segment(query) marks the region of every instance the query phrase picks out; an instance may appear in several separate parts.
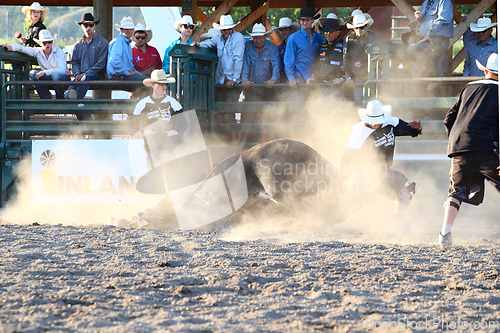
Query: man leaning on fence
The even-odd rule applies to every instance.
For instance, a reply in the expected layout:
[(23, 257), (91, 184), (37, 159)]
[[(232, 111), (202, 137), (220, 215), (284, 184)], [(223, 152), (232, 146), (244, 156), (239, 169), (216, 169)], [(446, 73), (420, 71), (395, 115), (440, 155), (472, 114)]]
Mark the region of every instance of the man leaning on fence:
[[(248, 34), (252, 36), (252, 40), (246, 42), (243, 64), (242, 77), (242, 82), (243, 88), (248, 89), (254, 83), (265, 83), (267, 88), (272, 88), (279, 77), (280, 69), (280, 64), (278, 50), (277, 46), (265, 38), (273, 31), (271, 30), (267, 32), (263, 24), (258, 23), (253, 26), (252, 32)], [(272, 101), (274, 96), (274, 90), (266, 89), (265, 92), (259, 91), (259, 93), (248, 91), (245, 94), (247, 101), (262, 101), (260, 100)]]
[[(45, 29), (40, 31), (39, 38), (34, 40), (42, 47), (40, 48), (27, 47), (16, 44), (5, 45), (1, 45), (11, 51), (21, 52), (37, 58), (37, 61), (42, 71), (35, 70), (29, 74), (31, 80), (36, 81), (69, 81), (69, 72), (67, 68), (66, 59), (64, 52), (60, 47), (53, 45), (53, 39), (49, 30)], [(56, 85), (52, 87), (48, 85), (35, 85), (37, 91), (39, 95), (40, 99), (49, 99), (53, 98), (49, 90), (51, 88), (55, 89), (57, 99), (64, 99), (64, 86), (60, 85)]]
[[(99, 35), (95, 32), (95, 27), (101, 20), (95, 20), (91, 13), (84, 13), (80, 22), (74, 21), (83, 29), (83, 34), (81, 39), (77, 41), (74, 48), (71, 61), (72, 65), (72, 72), (75, 77), (73, 81), (92, 81), (103, 80), (105, 77), (108, 49), (108, 43), (105, 38)], [(68, 88), (65, 98), (74, 99), (83, 99), (89, 89), (89, 86), (77, 86), (73, 85)], [(87, 113), (82, 120), (85, 120), (91, 116)]]

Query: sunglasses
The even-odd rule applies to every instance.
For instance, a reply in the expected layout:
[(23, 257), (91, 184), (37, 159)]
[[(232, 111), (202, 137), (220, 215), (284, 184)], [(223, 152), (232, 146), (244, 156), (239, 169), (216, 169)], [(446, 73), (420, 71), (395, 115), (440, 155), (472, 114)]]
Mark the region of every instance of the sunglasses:
[(53, 43), (53, 41), (45, 41), (41, 43), (43, 43), (43, 45), (48, 45)]
[(193, 25), (185, 24), (181, 25), (186, 29), (191, 29), (191, 30), (195, 28), (195, 26)]
[(87, 28), (89, 27), (93, 27), (96, 25), (93, 23), (91, 24), (83, 24), (83, 26)]
[(140, 40), (141, 39), (145, 39), (148, 37), (146, 36), (135, 36), (135, 38)]
[(488, 32), (489, 30), (490, 29), (486, 29), (486, 30), (478, 32), (475, 33), (479, 34), (483, 34)]
[(356, 29), (363, 30), (368, 27), (367, 26), (366, 24), (365, 26), (359, 27)]

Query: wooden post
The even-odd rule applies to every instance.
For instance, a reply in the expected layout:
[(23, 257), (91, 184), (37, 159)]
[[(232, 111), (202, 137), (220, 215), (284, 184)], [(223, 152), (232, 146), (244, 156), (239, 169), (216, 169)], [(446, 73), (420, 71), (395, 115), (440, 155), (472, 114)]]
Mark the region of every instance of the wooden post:
[(197, 5), (197, 0), (183, 0), (182, 3), (182, 15), (190, 15), (193, 19), (194, 22), (196, 22), (198, 6)]
[[(100, 23), (96, 25), (95, 30), (98, 34), (105, 38), (108, 42), (112, 40), (113, 24), (113, 0), (94, 0), (94, 16), (95, 20), (100, 20)], [(93, 99), (111, 99), (111, 91), (103, 90), (93, 90)], [(108, 115), (111, 117), (113, 115)]]

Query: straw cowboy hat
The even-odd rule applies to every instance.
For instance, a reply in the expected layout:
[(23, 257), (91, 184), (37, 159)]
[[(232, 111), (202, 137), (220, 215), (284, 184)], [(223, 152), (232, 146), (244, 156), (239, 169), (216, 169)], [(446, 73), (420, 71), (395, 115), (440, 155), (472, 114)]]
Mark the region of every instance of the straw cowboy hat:
[(121, 20), (120, 24), (115, 24), (115, 28), (119, 31), (121, 31), (121, 29), (135, 29), (135, 26), (132, 18), (130, 17), (125, 17)]
[(200, 41), (202, 41), (213, 38), (214, 37), (219, 35), (220, 33), (219, 31), (213, 28), (212, 28), (207, 31), (207, 32), (202, 34), (200, 37)]
[(332, 13), (329, 13), (326, 18), (320, 18), (319, 21), (322, 26), (328, 21), (331, 20), (337, 20), (339, 21), (339, 25), (344, 25), (345, 27), (345, 23), (343, 19), (342, 18), (338, 18), (336, 14)]
[(273, 30), (284, 28), (288, 28), (287, 27), (291, 28), (293, 32), (300, 30), (300, 24), (297, 22), (292, 22), (292, 20), (291, 19), (287, 17), (284, 17), (279, 20), (279, 27), (273, 26), (272, 27)]
[(182, 18), (174, 22), (174, 27), (176, 31), (180, 33), (180, 25), (185, 24), (192, 25), (196, 28), (199, 24), (197, 23), (193, 23), (193, 20), (191, 16), (189, 15), (183, 15)]
[(48, 13), (49, 12), (49, 8), (43, 8), (40, 4), (39, 2), (34, 2), (30, 5), (32, 6), (23, 6), (22, 9), (23, 14), (27, 15), (28, 11), (33, 11), (33, 10), (37, 11), (41, 11), (44, 15)]
[[(345, 22), (348, 24), (347, 27), (347, 28), (352, 29), (349, 25), (354, 25), (353, 20), (354, 22), (354, 17), (358, 15), (364, 15), (366, 20), (366, 24), (369, 26), (371, 26), (374, 22), (374, 21), (370, 14), (366, 13), (363, 13), (361, 10), (357, 9), (352, 12), (351, 16), (345, 18)], [(360, 19), (359, 17), (358, 20)]]
[(221, 15), (220, 20), (220, 24), (214, 23), (213, 24), (213, 28), (217, 30), (222, 30), (229, 29), (233, 28), (241, 22), (234, 24), (231, 15)]
[(43, 43), (43, 42), (52, 41), (54, 40), (49, 30), (45, 29), (42, 30), (40, 30), (39, 35), (39, 39), (34, 38), (32, 39), (40, 45), (44, 44)]
[(134, 29), (134, 34), (132, 37), (135, 43), (136, 42), (135, 33), (138, 32), (143, 32), (146, 34), (146, 38), (145, 40), (147, 44), (152, 38), (153, 36), (152, 30), (148, 28), (143, 24), (140, 23), (136, 25)]
[(366, 26), (371, 26), (373, 23), (374, 22), (372, 18), (370, 16), (369, 20), (366, 15), (369, 15), (367, 14), (356, 14), (358, 15), (354, 15), (352, 19), (352, 24), (348, 22), (346, 25), (347, 25), (347, 28), (352, 29), (361, 27)]
[(151, 78), (145, 79), (143, 80), (143, 84), (146, 86), (152, 86), (152, 83), (165, 83), (165, 84), (169, 83), (173, 83), (176, 81), (175, 78), (167, 76), (167, 75), (163, 69), (155, 70), (151, 73)]
[(346, 29), (345, 25), (341, 24), (339, 19), (329, 19), (323, 22), (322, 24), (322, 28), (321, 26), (319, 30), (322, 32), (325, 32), (342, 31)]
[(476, 58), (476, 63), (479, 69), (483, 71), (486, 70), (487, 70), (493, 73), (498, 74), (498, 54), (496, 53), (492, 53), (488, 58), (486, 66), (483, 66)]
[(79, 25), (85, 24), (86, 23), (90, 23), (99, 24), (100, 20), (95, 21), (94, 16), (93, 17), (92, 13), (84, 13), (83, 15), (82, 13), (82, 18), (80, 22), (79, 22), (75, 20), (75, 22)]
[(371, 124), (381, 124), (387, 122), (391, 120), (391, 105), (385, 105), (384, 107), (380, 101), (375, 100), (369, 102), (366, 109), (358, 109), (358, 113), (361, 119), (364, 123)]
[(258, 36), (265, 36), (270, 34), (274, 31), (271, 30), (269, 31), (266, 31), (266, 29), (264, 25), (260, 23), (258, 23), (253, 26), (252, 31), (251, 33), (247, 31), (248, 35), (253, 36), (251, 37)]
[(485, 30), (489, 29), (496, 26), (498, 24), (496, 23), (492, 23), (490, 18), (479, 18), (477, 22), (478, 23), (471, 23), (470, 26), (470, 30), (473, 32), (481, 32)]

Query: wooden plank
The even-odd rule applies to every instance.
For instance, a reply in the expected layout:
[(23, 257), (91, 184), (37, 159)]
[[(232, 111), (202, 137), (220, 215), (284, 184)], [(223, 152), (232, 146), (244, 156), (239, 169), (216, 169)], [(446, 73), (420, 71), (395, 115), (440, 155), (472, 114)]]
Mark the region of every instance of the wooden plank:
[(406, 0), (391, 0), (394, 5), (407, 17), (410, 22), (412, 22), (416, 20), (414, 14), (415, 10), (411, 4)]
[[(274, 29), (273, 31), (269, 36), (272, 42), (277, 46), (281, 44), (282, 42), (281, 38), (278, 35)], [(265, 28), (266, 26), (266, 31), (268, 31), (273, 28), (272, 27), (272, 26), (267, 19), (264, 22)]]
[(208, 19), (207, 15), (201, 10), (199, 6), (197, 6), (197, 19), (202, 23), (200, 24), (204, 24)]
[(241, 21), (234, 29), (235, 31), (240, 32), (244, 29), (249, 26), (256, 20), (260, 17), (266, 14), (266, 13), (269, 8), (269, 1), (268, 1), (264, 3), (259, 7), (250, 13), (244, 18)]
[(454, 43), (464, 34), (468, 27), (468, 24), (472, 23), (477, 22), (477, 19), (481, 17), (497, 0), (482, 0), (467, 16), (466, 22), (462, 22), (455, 27), (454, 31), (454, 35), (451, 41), (450, 48), (452, 48)]
[(452, 64), (452, 72), (455, 71), (458, 66), (464, 61), (465, 57), (465, 50), (466, 49), (462, 48), (453, 59)]
[(456, 24), (460, 24), (462, 21), (462, 16), (458, 10), (454, 5), (453, 8), (453, 18), (456, 23)]
[(208, 32), (209, 29), (213, 27), (213, 23), (214, 23), (218, 22), (221, 16), (224, 15), (229, 12), (229, 10), (239, 1), (237, 0), (225, 0), (214, 12), (202, 25), (192, 36), (193, 41), (199, 41), (199, 38), (203, 33)]

